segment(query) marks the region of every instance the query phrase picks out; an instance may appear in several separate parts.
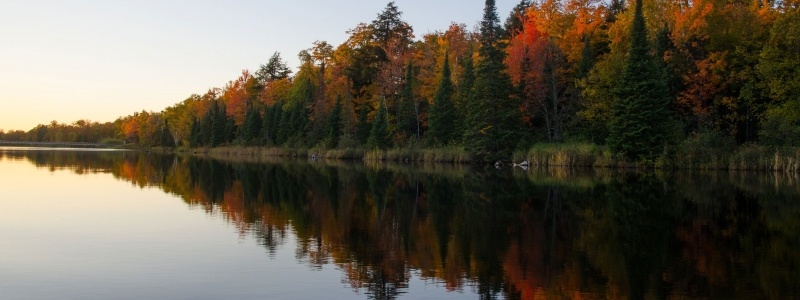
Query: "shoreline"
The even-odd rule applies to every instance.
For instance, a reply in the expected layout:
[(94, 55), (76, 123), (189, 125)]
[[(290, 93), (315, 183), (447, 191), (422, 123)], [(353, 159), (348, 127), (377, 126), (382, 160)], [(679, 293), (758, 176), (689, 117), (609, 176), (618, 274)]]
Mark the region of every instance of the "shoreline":
[[(577, 144), (538, 144), (525, 151), (515, 151), (510, 159), (502, 162), (502, 166), (513, 166), (524, 161), (531, 167), (593, 168), (602, 169), (714, 170), (767, 171), (800, 173), (800, 148), (792, 147), (773, 147), (751, 144), (744, 145), (729, 149), (705, 147), (672, 147), (664, 150), (664, 154), (653, 161), (645, 161), (631, 162), (611, 153), (608, 147), (591, 144), (575, 143)], [(383, 150), (347, 149), (298, 149), (271, 147), (222, 146), (213, 148), (177, 149), (159, 149), (153, 151), (201, 155), (213, 157), (246, 157), (255, 158), (278, 157), (314, 159), (409, 163), (438, 163), (462, 165), (491, 165), (493, 163), (473, 160), (471, 155), (461, 147), (425, 148), (399, 148)]]
[[(713, 170), (764, 171), (800, 173), (800, 147), (771, 147), (753, 144), (749, 144), (727, 149), (707, 147), (672, 147), (664, 149), (664, 154), (653, 161), (630, 162), (611, 153), (608, 147), (585, 143), (568, 143), (566, 144), (537, 144), (524, 151), (515, 151), (510, 159), (501, 162), (501, 166), (513, 166), (524, 161), (531, 167), (592, 168), (602, 169)], [(119, 145), (88, 143), (12, 142), (0, 141), (0, 146), (50, 148), (121, 149), (139, 151), (207, 156), (213, 158), (234, 158), (238, 157), (254, 159), (276, 157), (281, 158), (338, 160), (347, 161), (393, 162), (402, 163), (438, 163), (460, 165), (493, 165), (493, 163), (475, 160), (471, 154), (462, 147), (373, 149), (369, 150), (360, 148), (338, 149), (265, 147), (266, 146), (224, 146), (209, 148), (183, 148), (141, 147), (132, 144)]]
[(0, 146), (21, 147), (51, 148), (74, 148), (97, 149), (119, 149), (138, 150), (139, 148), (130, 144), (126, 145), (118, 144), (120, 145), (110, 144), (95, 143), (73, 142), (33, 142), (11, 141), (0, 141)]

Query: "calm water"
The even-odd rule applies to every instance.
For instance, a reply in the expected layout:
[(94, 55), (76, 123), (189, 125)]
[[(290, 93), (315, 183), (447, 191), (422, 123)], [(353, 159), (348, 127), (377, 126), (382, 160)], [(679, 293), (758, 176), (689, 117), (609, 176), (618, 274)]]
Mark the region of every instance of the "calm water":
[(501, 170), (446, 166), (365, 165), (361, 163), (289, 161), (261, 162), (222, 162), (199, 158), (116, 151), (83, 151), (0, 148), (0, 299), (467, 299), (490, 298), (510, 299), (567, 298), (598, 299), (636, 298), (789, 299), (800, 297), (800, 182), (795, 175), (740, 173), (669, 173), (647, 174), (601, 170)]

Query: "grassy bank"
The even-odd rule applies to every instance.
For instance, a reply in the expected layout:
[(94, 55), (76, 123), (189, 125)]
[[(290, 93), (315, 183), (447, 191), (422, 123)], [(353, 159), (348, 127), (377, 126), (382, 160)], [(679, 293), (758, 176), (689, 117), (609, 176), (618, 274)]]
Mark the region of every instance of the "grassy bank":
[(644, 168), (671, 169), (722, 170), (777, 171), (796, 172), (800, 171), (800, 148), (779, 148), (748, 144), (740, 146), (720, 147), (700, 146), (690, 143), (685, 143), (665, 150), (664, 154), (652, 162), (631, 162), (613, 154), (607, 147), (590, 144), (544, 144), (536, 145), (526, 151), (519, 151), (514, 153), (514, 161), (518, 162), (526, 160), (535, 166), (580, 167), (611, 168)]
[(277, 147), (222, 146), (211, 148), (176, 149), (175, 152), (184, 153), (202, 154), (219, 157), (230, 156), (261, 157), (282, 157), (330, 159), (377, 161), (412, 162), (466, 163), (471, 163), (471, 157), (467, 151), (462, 148), (399, 148), (384, 150), (377, 149), (369, 151), (361, 148), (333, 149), (314, 148), (308, 149), (296, 149)]
[[(510, 159), (514, 162), (528, 161), (531, 166), (562, 167), (687, 169), (706, 170), (747, 170), (800, 172), (800, 148), (779, 148), (748, 144), (739, 146), (724, 145), (713, 147), (703, 143), (686, 142), (666, 149), (655, 161), (639, 162), (626, 161), (621, 157), (612, 153), (608, 147), (585, 143), (538, 144), (525, 151), (516, 151)], [(453, 163), (459, 164), (476, 163), (468, 151), (461, 147), (423, 148), (399, 148), (384, 150), (367, 150), (358, 148), (342, 149), (324, 149), (320, 148), (300, 149), (269, 147), (222, 146), (213, 148), (177, 149), (175, 152), (201, 154), (217, 157), (248, 157), (255, 158), (278, 157), (330, 159), (335, 160), (360, 160), (378, 162), (382, 161), (407, 163), (418, 162)]]
[(635, 166), (635, 164), (627, 163), (622, 159), (614, 156), (607, 147), (599, 146), (593, 144), (571, 143), (565, 144), (539, 144), (535, 145), (526, 151), (516, 151), (513, 155), (513, 161), (518, 162), (527, 161), (534, 166), (582, 167), (616, 167)]

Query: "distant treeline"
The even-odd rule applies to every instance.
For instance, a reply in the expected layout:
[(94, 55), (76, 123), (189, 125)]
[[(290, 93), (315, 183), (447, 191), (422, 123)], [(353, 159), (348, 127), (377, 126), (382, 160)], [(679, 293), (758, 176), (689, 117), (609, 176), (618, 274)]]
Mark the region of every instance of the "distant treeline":
[(194, 95), (160, 112), (138, 112), (106, 124), (41, 125), (29, 131), (0, 133), (0, 139), (20, 139), (42, 141), (98, 141), (106, 138), (144, 146), (213, 147), (221, 145), (256, 145), (296, 147), (352, 148), (459, 147), (484, 160), (509, 159), (513, 150), (525, 150), (537, 143), (570, 141), (607, 145), (615, 155), (626, 159), (647, 161), (663, 155), (665, 149), (685, 143), (694, 145), (707, 141), (737, 145), (755, 143), (771, 146), (800, 146), (800, 37), (800, 1), (624, 1), (566, 0), (521, 1), (501, 24), (494, 1), (488, 0), (479, 29), (471, 32), (466, 25), (454, 23), (446, 30), (416, 36), (393, 1), (371, 22), (356, 24), (343, 44), (335, 46), (321, 40), (299, 53), (301, 64), (295, 75), (277, 52), (254, 72), (246, 71), (223, 87)]

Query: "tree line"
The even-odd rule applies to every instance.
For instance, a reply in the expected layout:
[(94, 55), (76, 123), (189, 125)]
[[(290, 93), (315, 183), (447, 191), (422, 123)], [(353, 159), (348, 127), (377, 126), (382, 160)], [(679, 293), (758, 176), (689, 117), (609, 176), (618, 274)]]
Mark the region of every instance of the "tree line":
[[(138, 112), (112, 122), (114, 130), (91, 135), (147, 146), (210, 147), (222, 145), (246, 145), (325, 148), (460, 147), (486, 160), (507, 159), (514, 149), (525, 149), (536, 143), (573, 141), (601, 144), (630, 159), (653, 159), (667, 148), (689, 140), (713, 140), (739, 144), (758, 143), (774, 146), (800, 146), (800, 34), (800, 1), (649, 0), (632, 2), (587, 0), (522, 0), (510, 13), (502, 25), (493, 0), (487, 0), (479, 27), (471, 32), (465, 24), (452, 23), (448, 29), (417, 36), (393, 1), (370, 22), (356, 25), (345, 42), (337, 46), (319, 40), (298, 54), (301, 64), (295, 74), (277, 52), (254, 72), (246, 71), (223, 87), (192, 96), (159, 112)], [(26, 131), (24, 139), (43, 140), (55, 122)], [(0, 134), (0, 139), (23, 135), (18, 131)], [(70, 135), (51, 139), (79, 137)]]

